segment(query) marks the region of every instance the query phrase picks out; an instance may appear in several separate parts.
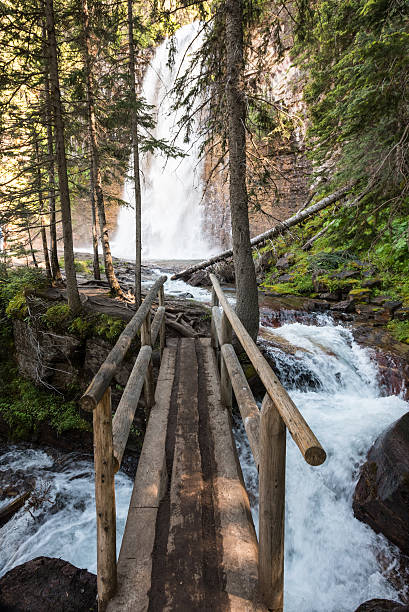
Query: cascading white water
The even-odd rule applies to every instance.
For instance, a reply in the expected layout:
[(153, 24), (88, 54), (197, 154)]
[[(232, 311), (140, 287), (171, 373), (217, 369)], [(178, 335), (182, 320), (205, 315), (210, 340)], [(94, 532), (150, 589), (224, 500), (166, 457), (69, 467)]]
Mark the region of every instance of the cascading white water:
[[(204, 236), (201, 201), (203, 193), (203, 184), (202, 179), (203, 165), (198, 158), (199, 141), (188, 143), (184, 142), (183, 133), (177, 134), (177, 123), (183, 112), (171, 113), (172, 97), (169, 93), (173, 86), (177, 74), (181, 75), (188, 69), (191, 55), (200, 45), (199, 24), (193, 23), (180, 28), (175, 35), (176, 52), (172, 69), (168, 65), (168, 41), (163, 42), (157, 49), (144, 77), (142, 95), (147, 103), (157, 108), (156, 127), (153, 133), (156, 138), (172, 142), (184, 152), (186, 156), (167, 160), (157, 152), (153, 154), (144, 155), (141, 160), (142, 202), (142, 259), (187, 259), (204, 258), (211, 253), (211, 248)], [(115, 256), (127, 259), (135, 259), (135, 227), (134, 208), (124, 206), (119, 213), (117, 230), (112, 243), (112, 251)], [(124, 187), (123, 199), (133, 205), (134, 199), (134, 183), (127, 178)]]
[[(75, 455), (66, 455), (55, 460), (45, 451), (12, 447), (0, 457), (0, 470), (19, 470), (36, 478), (36, 489), (44, 499), (37, 509), (33, 508), (28, 512), (28, 504), (11, 518), (0, 530), (0, 576), (20, 564), (39, 556), (62, 558), (76, 566), (96, 573), (96, 531), (94, 485), (94, 470), (92, 461), (81, 460)], [(125, 524), (133, 484), (131, 478), (119, 471), (115, 478), (117, 521), (117, 550), (119, 551)]]
[[(408, 410), (407, 403), (397, 396), (382, 397), (377, 382), (377, 370), (368, 350), (360, 348), (353, 340), (351, 332), (321, 317), (320, 325), (285, 324), (273, 332), (302, 349), (293, 356), (276, 349), (270, 348), (282, 381), (305, 418), (327, 452), (328, 457), (324, 465), (316, 468), (307, 465), (292, 440), (288, 438), (286, 482), (285, 571), (285, 612), (352, 612), (364, 601), (373, 598), (387, 598), (399, 600), (399, 595), (382, 574), (376, 556), (381, 552), (386, 564), (393, 561), (392, 548), (383, 536), (378, 536), (368, 527), (354, 518), (352, 508), (352, 497), (358, 474), (358, 469), (372, 443), (385, 428)], [(258, 513), (257, 472), (251, 457), (243, 428), (240, 424), (236, 431), (236, 441), (247, 487), (250, 491), (254, 521), (258, 528)]]

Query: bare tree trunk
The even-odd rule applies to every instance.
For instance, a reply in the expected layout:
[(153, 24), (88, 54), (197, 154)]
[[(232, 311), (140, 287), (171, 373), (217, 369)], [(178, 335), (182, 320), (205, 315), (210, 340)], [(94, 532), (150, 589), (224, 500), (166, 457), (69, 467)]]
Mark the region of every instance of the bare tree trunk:
[(242, 0), (226, 0), (226, 67), (227, 75), (226, 94), (228, 109), (229, 184), (232, 234), (233, 257), (236, 282), (236, 313), (252, 338), (256, 339), (259, 327), (259, 316), (258, 291), (250, 241), (250, 234), (248, 212), (248, 198), (246, 182), (246, 138), (245, 131), (246, 109), (245, 95), (243, 90), (242, 75), (244, 65), (242, 16)]
[(135, 303), (138, 308), (141, 301), (141, 191), (140, 180), (139, 157), (138, 126), (136, 112), (136, 94), (135, 71), (135, 48), (133, 34), (133, 0), (128, 0), (128, 27), (129, 49), (129, 64), (131, 95), (131, 125), (132, 141), (133, 163), (135, 198)]
[(92, 218), (92, 232), (93, 254), (93, 272), (95, 280), (100, 280), (101, 276), (100, 275), (98, 246), (97, 218), (97, 215), (95, 199), (95, 183), (92, 163), (91, 161), (90, 176), (90, 195)]
[[(28, 220), (27, 222), (26, 220), (26, 225), (30, 250), (30, 252), (34, 266), (38, 269), (38, 263), (35, 256), (35, 252), (33, 246), (30, 229)], [(27, 267), (28, 265), (28, 259), (27, 261)]]
[(110, 247), (108, 229), (106, 221), (104, 201), (98, 151), (96, 130), (95, 107), (92, 83), (91, 56), (90, 34), (89, 27), (89, 16), (87, 0), (83, 0), (82, 4), (83, 12), (84, 42), (83, 48), (86, 77), (88, 122), (91, 151), (91, 160), (93, 175), (95, 183), (95, 190), (103, 251), (104, 255), (105, 271), (108, 282), (112, 292), (119, 296), (123, 295), (121, 288), (115, 274)]
[(72, 229), (70, 195), (68, 181), (64, 134), (64, 127), (59, 82), (57, 49), (53, 0), (45, 0), (45, 5), (49, 59), (52, 113), (55, 127), (56, 156), (59, 180), (59, 188), (63, 230), (64, 248), (64, 257), (67, 287), (67, 296), (70, 309), (74, 312), (79, 312), (81, 308), (81, 303), (77, 285), (74, 258)]
[(36, 161), (37, 171), (37, 175), (36, 179), (39, 202), (40, 229), (41, 235), (44, 259), (46, 270), (47, 277), (51, 282), (52, 276), (49, 255), (48, 249), (46, 232), (44, 224), (44, 202), (42, 192), (42, 182), (40, 165), (39, 150), (37, 135), (34, 130), (33, 134), (35, 146)]
[[(62, 277), (58, 259), (57, 246), (56, 213), (56, 199), (55, 178), (54, 155), (53, 139), (52, 116), (52, 112), (50, 96), (49, 69), (48, 64), (45, 69), (45, 82), (44, 86), (45, 102), (45, 122), (47, 134), (48, 170), (48, 203), (50, 219), (50, 261), (52, 272), (52, 276), (53, 280), (58, 282), (62, 281)], [(47, 47), (47, 38), (45, 24), (43, 27), (43, 36), (45, 44), (45, 50), (44, 57), (48, 58)]]

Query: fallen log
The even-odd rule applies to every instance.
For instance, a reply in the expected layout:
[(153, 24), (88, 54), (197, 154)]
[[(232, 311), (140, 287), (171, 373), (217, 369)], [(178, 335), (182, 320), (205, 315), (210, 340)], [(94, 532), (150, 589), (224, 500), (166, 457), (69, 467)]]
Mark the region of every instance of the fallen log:
[(166, 325), (179, 333), (184, 337), (191, 338), (196, 338), (197, 336), (196, 332), (189, 325), (185, 324), (177, 323), (177, 322), (166, 317)]
[(31, 489), (23, 493), (15, 498), (8, 504), (0, 510), (0, 526), (4, 525), (7, 521), (11, 519), (14, 514), (22, 507), (31, 494)]
[[(261, 244), (267, 240), (272, 238), (307, 219), (314, 214), (327, 207), (342, 198), (352, 187), (349, 185), (324, 198), (313, 205), (296, 213), (295, 215), (284, 221), (279, 223), (269, 230), (253, 238), (250, 242), (252, 247)], [(212, 257), (207, 260), (189, 267), (182, 271), (177, 273), (171, 277), (172, 281), (210, 266), (222, 260), (232, 257), (233, 253), (231, 248)]]

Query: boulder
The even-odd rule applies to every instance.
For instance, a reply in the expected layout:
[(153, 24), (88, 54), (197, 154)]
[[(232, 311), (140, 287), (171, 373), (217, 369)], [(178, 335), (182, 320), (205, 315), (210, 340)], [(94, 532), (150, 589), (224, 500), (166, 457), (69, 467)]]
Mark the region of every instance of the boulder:
[(355, 305), (353, 300), (346, 300), (337, 303), (331, 306), (330, 310), (337, 312), (354, 312), (355, 310)]
[(390, 600), (376, 599), (372, 599), (360, 605), (354, 612), (409, 612), (409, 606), (395, 602)]
[(0, 580), (0, 609), (4, 612), (42, 612), (46, 610), (64, 612), (97, 611), (96, 597), (97, 593), (96, 576), (84, 569), (80, 569), (61, 559), (39, 557), (14, 568), (5, 574)]
[(378, 437), (368, 454), (366, 463), (362, 467), (360, 477), (354, 493), (353, 508), (355, 517), (371, 526), (377, 533), (381, 532), (405, 554), (409, 555), (409, 412), (393, 424)]

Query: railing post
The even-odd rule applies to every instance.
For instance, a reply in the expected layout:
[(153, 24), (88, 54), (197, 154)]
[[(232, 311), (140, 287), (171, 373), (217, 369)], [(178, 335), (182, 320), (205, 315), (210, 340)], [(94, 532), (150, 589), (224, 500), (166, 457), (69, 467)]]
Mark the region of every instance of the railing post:
[[(144, 385), (145, 413), (146, 421), (149, 417), (150, 411), (154, 404), (154, 382), (152, 360), (150, 360), (145, 378)], [(149, 311), (142, 325), (141, 330), (141, 344), (142, 346), (146, 345), (150, 346), (152, 345), (151, 338), (151, 315), (150, 311)]]
[(115, 498), (114, 468), (112, 429), (111, 392), (109, 386), (93, 412), (94, 447), (95, 485), (96, 519), (97, 523), (97, 572), (98, 606), (99, 612), (104, 612), (110, 598), (114, 595), (117, 585), (116, 554), (116, 521)]
[(284, 567), (284, 532), (285, 510), (285, 473), (286, 451), (286, 426), (268, 394), (266, 394), (262, 403), (260, 429), (259, 497), (259, 586), (262, 600), (269, 609), (275, 612), (283, 612)]
[[(164, 350), (166, 342), (166, 314), (164, 315), (160, 330), (160, 354), (162, 360), (163, 349)], [(162, 285), (159, 291), (159, 306), (165, 306), (165, 298), (164, 289), (163, 285)]]
[[(219, 346), (216, 327), (214, 319), (212, 314), (211, 325), (211, 345), (216, 352), (219, 347)], [(219, 302), (218, 297), (214, 288), (213, 286), (212, 289), (212, 308), (219, 305)]]
[[(222, 403), (225, 407), (230, 408), (232, 407), (232, 387), (229, 374), (223, 355), (221, 353), (220, 358), (220, 370), (221, 392), (221, 397)], [(221, 345), (227, 344), (231, 344), (232, 340), (232, 327), (225, 313), (223, 312), (221, 320)]]

